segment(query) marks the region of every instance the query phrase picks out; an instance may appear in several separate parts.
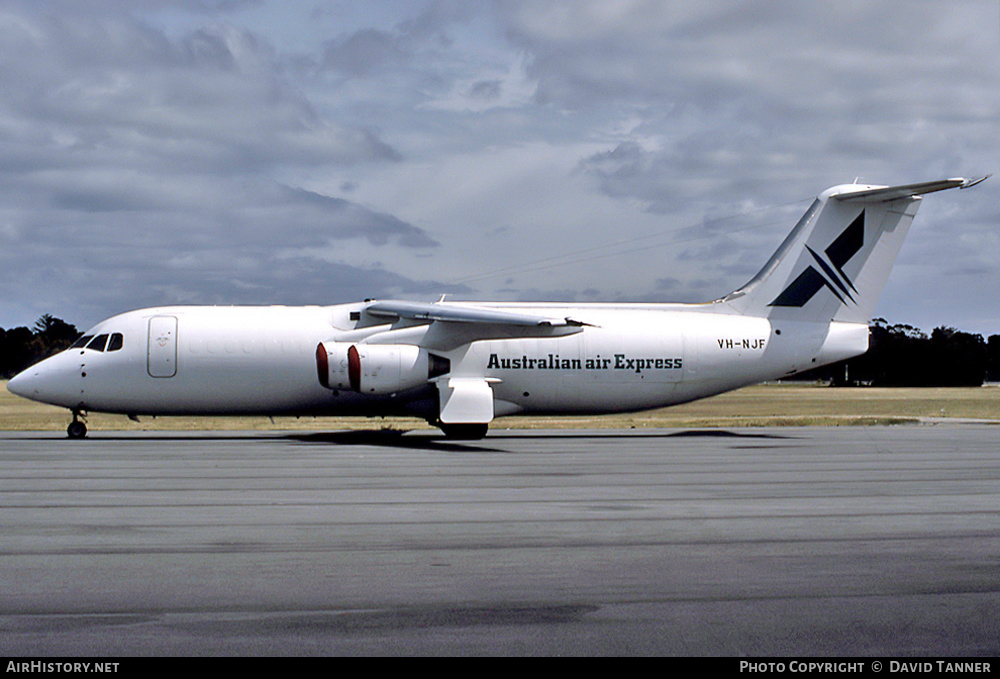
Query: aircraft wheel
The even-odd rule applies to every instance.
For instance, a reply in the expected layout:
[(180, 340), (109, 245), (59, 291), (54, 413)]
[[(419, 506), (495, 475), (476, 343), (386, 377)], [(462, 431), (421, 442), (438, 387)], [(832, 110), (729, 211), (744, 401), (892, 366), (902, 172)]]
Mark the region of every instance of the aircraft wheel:
[(486, 436), (488, 429), (488, 424), (456, 424), (450, 425), (440, 424), (439, 426), (447, 438), (458, 440), (480, 440)]
[(70, 439), (78, 439), (86, 437), (87, 433), (87, 427), (83, 422), (75, 421), (70, 423), (67, 429), (67, 434)]

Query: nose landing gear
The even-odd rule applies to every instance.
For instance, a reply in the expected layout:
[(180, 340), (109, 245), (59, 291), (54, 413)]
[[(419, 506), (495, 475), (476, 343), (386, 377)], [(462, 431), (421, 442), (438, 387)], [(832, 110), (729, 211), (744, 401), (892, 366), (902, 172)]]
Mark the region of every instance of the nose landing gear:
[(73, 420), (69, 425), (67, 429), (67, 434), (70, 439), (80, 439), (85, 438), (87, 434), (86, 417), (85, 413), (78, 409), (73, 409), (72, 412), (73, 416)]

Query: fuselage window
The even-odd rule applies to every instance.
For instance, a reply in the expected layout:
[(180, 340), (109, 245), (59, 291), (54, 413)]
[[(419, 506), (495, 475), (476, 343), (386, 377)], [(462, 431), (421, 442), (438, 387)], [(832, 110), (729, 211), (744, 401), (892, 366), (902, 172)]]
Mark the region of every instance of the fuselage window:
[(120, 333), (113, 333), (110, 338), (106, 351), (109, 352), (116, 351), (121, 349), (123, 345), (123, 335)]
[(95, 350), (101, 352), (103, 352), (108, 339), (108, 334), (102, 334), (96, 336), (87, 346), (86, 348)]
[(81, 348), (86, 346), (89, 341), (93, 338), (93, 335), (83, 335), (71, 345), (70, 349)]

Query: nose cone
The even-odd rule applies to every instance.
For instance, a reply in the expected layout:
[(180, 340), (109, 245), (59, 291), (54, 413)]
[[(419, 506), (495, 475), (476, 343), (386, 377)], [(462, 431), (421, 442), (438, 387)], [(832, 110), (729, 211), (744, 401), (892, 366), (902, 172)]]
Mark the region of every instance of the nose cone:
[(13, 377), (7, 384), (7, 390), (18, 396), (49, 404), (68, 407), (75, 407), (81, 400), (78, 369), (75, 381), (72, 363), (64, 359), (62, 355), (57, 355), (32, 366)]
[(23, 371), (12, 378), (8, 381), (7, 386), (8, 391), (18, 396), (26, 398), (31, 398), (33, 378), (31, 374), (31, 369)]

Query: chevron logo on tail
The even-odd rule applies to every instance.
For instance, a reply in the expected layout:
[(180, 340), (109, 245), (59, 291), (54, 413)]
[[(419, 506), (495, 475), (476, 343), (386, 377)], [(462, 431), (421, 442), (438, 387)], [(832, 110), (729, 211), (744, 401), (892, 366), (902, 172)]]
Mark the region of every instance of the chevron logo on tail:
[(825, 259), (810, 247), (805, 246), (819, 268), (810, 265), (768, 305), (774, 307), (802, 307), (816, 295), (825, 286), (844, 304), (857, 304), (852, 292), (857, 293), (855, 286), (842, 268), (860, 251), (864, 243), (864, 209), (858, 216), (824, 251)]

